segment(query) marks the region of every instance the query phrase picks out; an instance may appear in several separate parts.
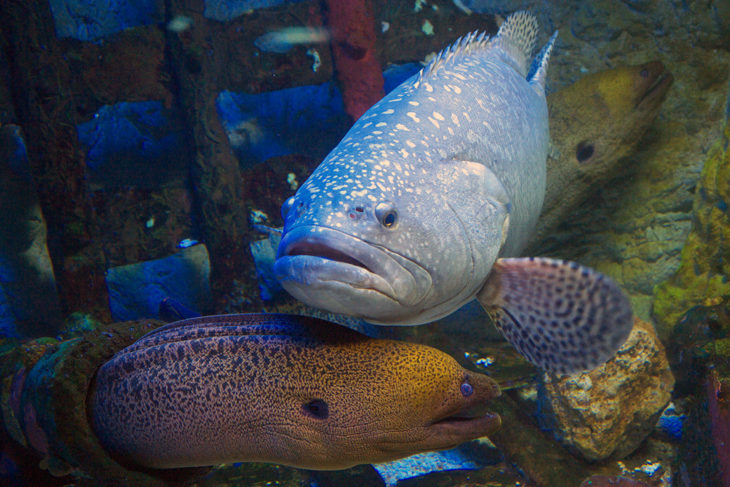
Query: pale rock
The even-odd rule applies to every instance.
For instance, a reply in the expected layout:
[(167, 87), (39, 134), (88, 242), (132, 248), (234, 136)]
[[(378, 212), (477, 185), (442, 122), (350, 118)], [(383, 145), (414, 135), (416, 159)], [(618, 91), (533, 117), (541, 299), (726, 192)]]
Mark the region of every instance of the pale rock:
[(538, 395), (541, 414), (539, 419), (543, 428), (552, 429), (555, 436), (566, 446), (588, 460), (619, 459), (633, 452), (650, 433), (662, 412), (671, 399), (671, 392), (675, 382), (668, 363), (664, 348), (651, 324), (635, 318), (634, 327), (625, 343), (611, 360), (590, 372), (559, 376), (544, 373)]

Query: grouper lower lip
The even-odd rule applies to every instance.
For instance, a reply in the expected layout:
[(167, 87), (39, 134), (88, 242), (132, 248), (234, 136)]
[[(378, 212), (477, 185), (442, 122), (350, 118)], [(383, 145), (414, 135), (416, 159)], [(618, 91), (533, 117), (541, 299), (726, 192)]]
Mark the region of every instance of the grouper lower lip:
[(431, 278), (428, 272), (416, 263), (379, 246), (373, 245), (361, 239), (335, 229), (313, 225), (303, 225), (287, 231), (279, 246), (274, 269), (276, 276), (287, 289), (287, 283), (306, 285), (308, 292), (324, 292), (332, 286), (349, 286), (357, 292), (376, 292), (402, 305), (411, 306), (421, 301), (431, 287)]

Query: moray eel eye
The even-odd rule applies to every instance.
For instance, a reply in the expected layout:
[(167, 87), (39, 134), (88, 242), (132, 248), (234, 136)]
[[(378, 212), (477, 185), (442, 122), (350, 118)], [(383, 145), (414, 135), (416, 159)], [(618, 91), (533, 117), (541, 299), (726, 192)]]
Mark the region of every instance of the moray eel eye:
[(578, 162), (582, 163), (586, 161), (592, 157), (594, 153), (594, 148), (593, 144), (587, 141), (583, 141), (578, 144), (576, 151), (576, 157)]
[(398, 217), (397, 212), (393, 203), (389, 202), (380, 202), (375, 208), (375, 213), (376, 217), (382, 226), (388, 229), (393, 229), (397, 223)]
[(473, 386), (467, 382), (466, 381), (462, 383), (460, 388), (461, 392), (464, 397), (469, 397), (473, 392)]
[(305, 413), (317, 419), (326, 419), (328, 416), (328, 406), (326, 402), (320, 399), (315, 399), (306, 403), (302, 406)]

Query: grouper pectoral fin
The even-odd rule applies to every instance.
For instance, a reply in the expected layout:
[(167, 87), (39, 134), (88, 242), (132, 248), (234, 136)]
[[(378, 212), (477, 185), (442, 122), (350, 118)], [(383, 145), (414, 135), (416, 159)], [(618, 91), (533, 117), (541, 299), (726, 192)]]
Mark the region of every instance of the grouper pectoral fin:
[(630, 302), (618, 285), (605, 275), (573, 262), (544, 258), (509, 258), (497, 260), (482, 290), (477, 294), (477, 298), (506, 339), (531, 363), (549, 372), (568, 373), (590, 370), (605, 362), (613, 356), (629, 335), (633, 325)]

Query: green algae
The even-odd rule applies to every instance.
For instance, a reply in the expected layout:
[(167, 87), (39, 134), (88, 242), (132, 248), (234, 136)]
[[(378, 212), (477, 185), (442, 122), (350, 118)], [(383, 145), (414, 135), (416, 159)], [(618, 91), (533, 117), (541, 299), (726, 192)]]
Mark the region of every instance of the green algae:
[(727, 278), (730, 273), (730, 214), (727, 209), (730, 198), (730, 151), (728, 147), (730, 140), (730, 124), (726, 124), (723, 136), (711, 149), (705, 163), (696, 189), (692, 229), (682, 250), (680, 267), (674, 275), (666, 281), (656, 286), (654, 290), (655, 298), (653, 306), (653, 313), (660, 336), (666, 338), (679, 318), (692, 307), (730, 293), (730, 283)]

